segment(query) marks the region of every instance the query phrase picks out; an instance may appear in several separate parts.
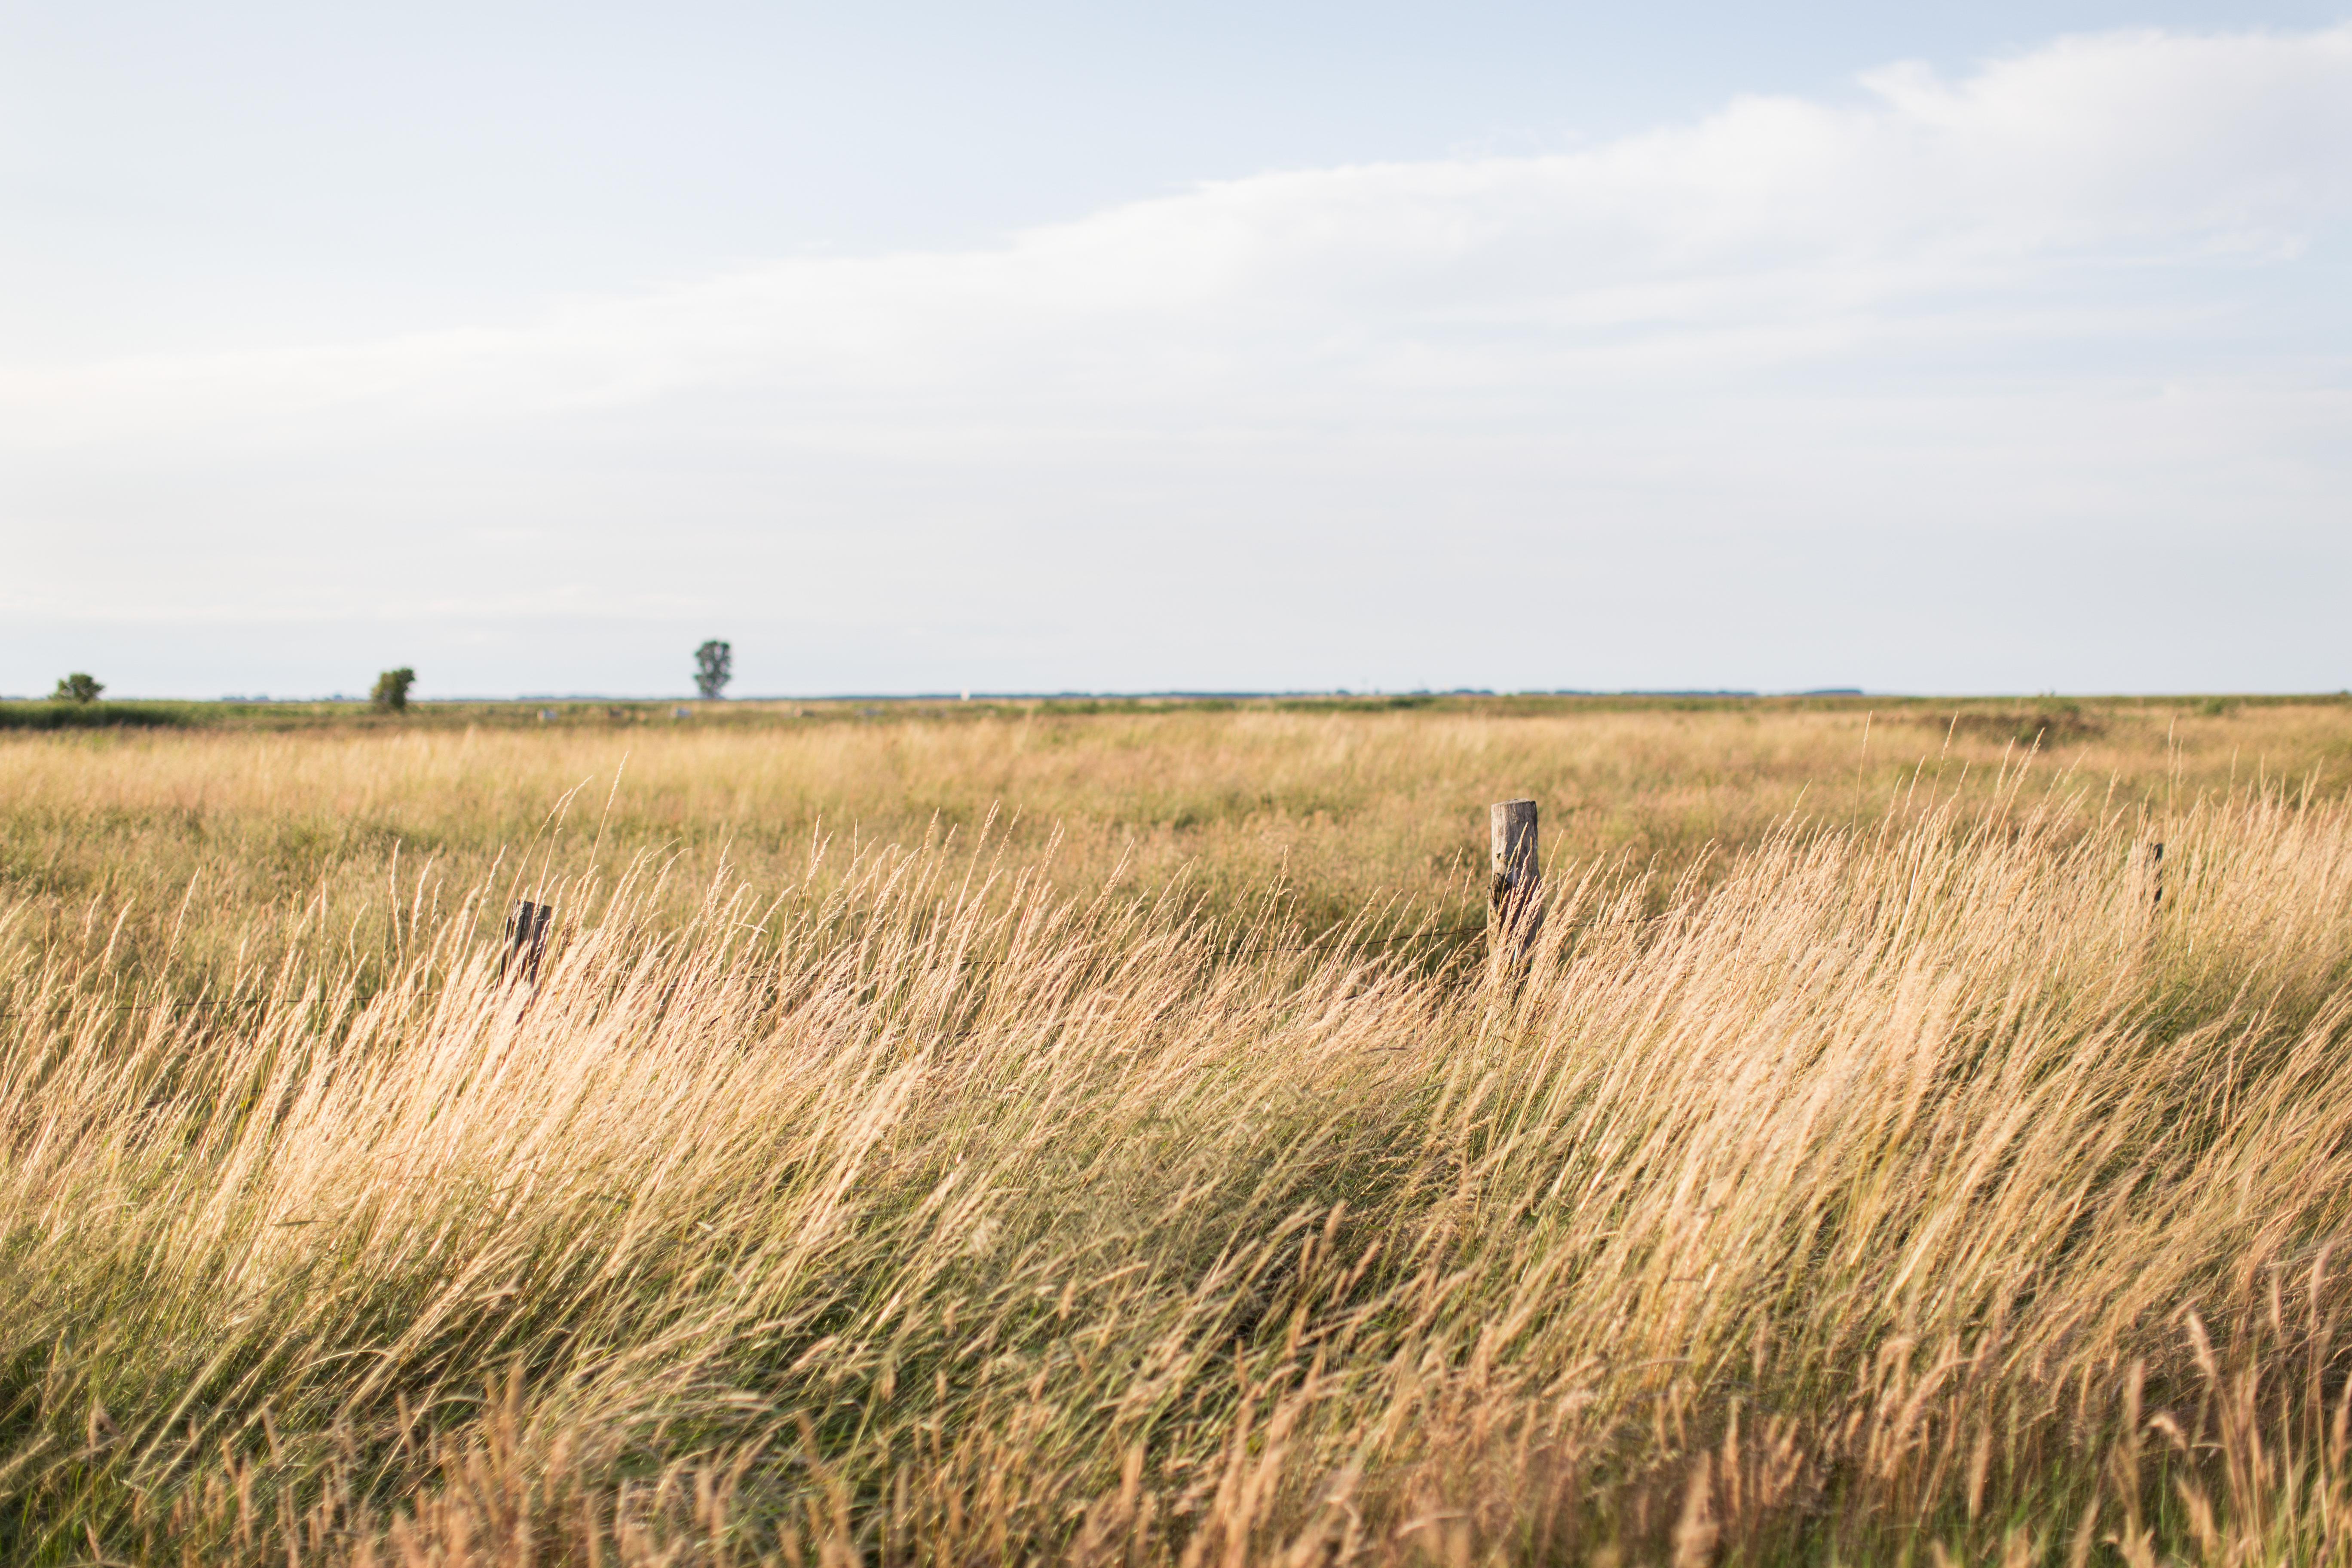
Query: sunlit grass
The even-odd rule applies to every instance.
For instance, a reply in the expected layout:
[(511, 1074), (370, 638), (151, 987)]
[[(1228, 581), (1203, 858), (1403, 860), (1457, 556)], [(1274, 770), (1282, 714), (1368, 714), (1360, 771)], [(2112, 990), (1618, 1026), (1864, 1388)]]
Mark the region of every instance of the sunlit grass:
[[(2340, 1237), (2352, 1206), (2352, 821), (2327, 786), (2257, 783), (2326, 762), (2326, 711), (2230, 788), (2198, 724), (2113, 789), (2084, 757), (2060, 784), (1920, 732), (1906, 773), (1864, 757), (1859, 726), (1760, 736), (1622, 716), (1588, 735), (1446, 721), (1242, 716), (1170, 732), (678, 737), (583, 790), (589, 742), (558, 736), (31, 742), (0, 753), (47, 862), (15, 840), (0, 920), (1, 1544), (9, 1562), (1712, 1561), (1720, 1559), (2342, 1562), (2352, 1545)], [(1491, 974), (1475, 940), (1385, 938), (1470, 915), (1483, 868), (1454, 868), (1485, 799), (1706, 765), (1756, 813), (1713, 854), (1644, 855), (1556, 811), (1549, 918), (1525, 975)], [(1159, 856), (1135, 800), (1200, 801), (1250, 775), (1288, 802), (1315, 788), (1373, 867), (1330, 897), (1297, 868), (1313, 815), (1243, 811)], [(562, 910), (535, 988), (499, 966), (499, 922), (520, 892)], [(237, 866), (276, 830), (381, 823), (283, 875)], [(1853, 793), (1800, 820), (1751, 747)], [(1457, 814), (1433, 861), (1399, 799)], [(1368, 909), (1384, 941), (1326, 926), (1330, 909)], [(1675, 813), (1632, 782), (1606, 813)]]

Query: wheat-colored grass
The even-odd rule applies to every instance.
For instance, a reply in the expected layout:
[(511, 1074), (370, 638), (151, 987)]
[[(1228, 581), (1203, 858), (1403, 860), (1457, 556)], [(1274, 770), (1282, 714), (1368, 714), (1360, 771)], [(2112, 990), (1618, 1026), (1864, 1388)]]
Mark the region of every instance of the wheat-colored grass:
[(1328, 926), (1397, 897), (1454, 926), (1483, 915), (1486, 802), (1526, 795), (1542, 802), (1547, 851), (1580, 862), (1615, 858), (1653, 870), (1662, 889), (1694, 870), (1704, 879), (1786, 819), (1858, 824), (1927, 797), (1990, 803), (2027, 762), (2029, 795), (2058, 802), (2071, 831), (2120, 810), (2163, 810), (2240, 784), (2311, 779), (2332, 800), (2352, 776), (2352, 702), (2315, 702), (2206, 711), (2206, 703), (1926, 704), (1811, 712), (1775, 708), (1466, 713), (1244, 710), (1062, 716), (1043, 710), (896, 721), (517, 730), (510, 727), (0, 735), (0, 878), (58, 941), (89, 927), (112, 931), (121, 963), (151, 978), (166, 952), (196, 985), (277, 947), (284, 914), (322, 899), (352, 945), (388, 953), (393, 903), (408, 901), (418, 871), (445, 889), (569, 875), (651, 853), (675, 868), (670, 889), (698, 889), (727, 866), (757, 887), (777, 889), (802, 878), (812, 843), (921, 845), (994, 821), (993, 835), (1073, 896), (1112, 885), (1147, 895), (1181, 884), (1222, 911), (1253, 910), (1278, 886), (1301, 919)]
[[(0, 913), (1, 1540), (10, 1562), (352, 1563), (1956, 1561), (2344, 1562), (2352, 1552), (2352, 1361), (2339, 1248), (2352, 1192), (2352, 818), (2326, 780), (2335, 710), (2315, 710), (2236, 784), (2179, 732), (2104, 770), (2007, 766), (1914, 727), (1912, 767), (1873, 772), (1855, 723), (1756, 738), (1852, 796), (1795, 819), (1739, 730), (1621, 715), (1590, 734), (1488, 723), (1232, 717), (1192, 732), (1075, 726), (1051, 743), (981, 730), (677, 739), (541, 826), (590, 760), (569, 737), (39, 742), (0, 749), (25, 836)], [(1561, 793), (1636, 754), (1682, 783), (1711, 756), (1747, 811), (1718, 853), (1644, 856), (1556, 809), (1549, 914), (1525, 974), (1490, 972), (1475, 943), (1392, 941), (1399, 920), (1442, 927), (1465, 907), (1458, 819), (1434, 859), (1397, 799)], [(1191, 832), (1102, 805), (1200, 799), (1244, 774), (1330, 791), (1333, 828), (1391, 875), (1342, 882), (1368, 928), (1326, 930), (1330, 900), (1297, 871), (1315, 818), (1261, 805)], [(284, 879), (206, 858), (285, 824), (391, 824), (341, 840)], [(536, 987), (497, 969), (497, 917), (519, 888), (564, 911)], [(743, 846), (783, 800), (839, 825), (832, 837)], [(1679, 821), (1636, 782), (1602, 820)], [(2166, 842), (2160, 904), (2145, 846)]]

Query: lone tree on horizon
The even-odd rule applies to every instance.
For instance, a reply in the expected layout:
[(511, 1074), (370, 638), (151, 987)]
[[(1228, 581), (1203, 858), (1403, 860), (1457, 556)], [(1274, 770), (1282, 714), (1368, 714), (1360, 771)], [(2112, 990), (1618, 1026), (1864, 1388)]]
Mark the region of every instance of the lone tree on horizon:
[(104, 689), (103, 684), (86, 672), (75, 672), (60, 679), (51, 696), (51, 700), (61, 700), (82, 704), (95, 703)]
[(404, 712), (407, 705), (409, 690), (415, 679), (415, 671), (406, 666), (380, 672), (371, 696), (372, 706), (379, 711)]
[(706, 700), (717, 700), (722, 696), (723, 689), (731, 679), (731, 644), (716, 638), (705, 641), (696, 651), (696, 688), (700, 697)]

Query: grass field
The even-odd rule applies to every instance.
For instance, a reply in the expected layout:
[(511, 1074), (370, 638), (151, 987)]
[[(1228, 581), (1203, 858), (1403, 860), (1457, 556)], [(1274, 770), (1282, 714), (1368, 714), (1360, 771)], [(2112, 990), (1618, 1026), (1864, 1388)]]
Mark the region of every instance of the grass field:
[[(2339, 1239), (2352, 1210), (2352, 702), (1622, 703), (1533, 699), (1360, 703), (803, 705), (667, 718), (667, 709), (428, 710), (410, 719), (173, 710), (152, 726), (0, 730), (1, 1556), (10, 1563), (1753, 1562), (2352, 1562), (2352, 1357)], [(1550, 910), (1523, 974), (1486, 961), (1484, 805), (1521, 794), (1543, 803)], [(536, 987), (499, 973), (499, 926), (517, 896), (560, 910)]]

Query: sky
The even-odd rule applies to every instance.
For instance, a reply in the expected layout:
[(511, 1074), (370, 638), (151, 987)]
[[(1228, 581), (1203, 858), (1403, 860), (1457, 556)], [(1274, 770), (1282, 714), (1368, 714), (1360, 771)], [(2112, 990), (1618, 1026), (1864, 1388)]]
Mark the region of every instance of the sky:
[(704, 637), (733, 643), (737, 695), (1043, 690), (1811, 689), (1919, 692), (2339, 690), (2352, 679), (2352, 9), (2108, 0), (1938, 7), (1715, 5), (662, 5), (0, 4), (0, 694), (33, 695), (85, 668), (122, 696), (361, 694), (387, 666), (414, 666), (419, 696), (684, 693)]

